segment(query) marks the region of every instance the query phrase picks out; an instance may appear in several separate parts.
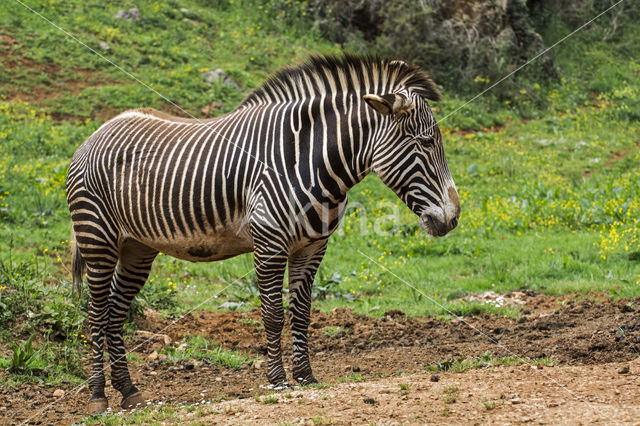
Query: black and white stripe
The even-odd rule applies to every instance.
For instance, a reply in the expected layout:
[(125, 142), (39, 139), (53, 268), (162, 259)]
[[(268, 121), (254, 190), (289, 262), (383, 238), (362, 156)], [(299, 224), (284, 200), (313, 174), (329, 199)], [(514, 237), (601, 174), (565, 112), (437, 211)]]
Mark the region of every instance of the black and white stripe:
[[(179, 119), (151, 109), (130, 110), (102, 125), (76, 152), (68, 169), (67, 190), (78, 256), (85, 262), (91, 299), (90, 317), (94, 355), (90, 409), (96, 411), (106, 408), (102, 356), (106, 338), (111, 364), (112, 383), (123, 395), (123, 406), (142, 400), (128, 375), (121, 327), (131, 302), (147, 278), (157, 252), (192, 261), (218, 260), (254, 251), (268, 346), (268, 378), (272, 384), (284, 385), (287, 381), (281, 358), (280, 337), (283, 325), (282, 285), (285, 268), (289, 268), (290, 307), (294, 354), (294, 378), (301, 383), (315, 382), (309, 362), (307, 338), (310, 310), (311, 284), (326, 248), (328, 238), (338, 226), (347, 202), (346, 192), (373, 170), (420, 218), (421, 225), (432, 235), (443, 235), (455, 226), (460, 212), (457, 194), (446, 163), (440, 133), (426, 100), (440, 98), (434, 84), (421, 70), (402, 61), (349, 56), (317, 57), (300, 66), (279, 72), (246, 98), (237, 110), (210, 120)], [(76, 285), (81, 279), (80, 260), (73, 272)]]

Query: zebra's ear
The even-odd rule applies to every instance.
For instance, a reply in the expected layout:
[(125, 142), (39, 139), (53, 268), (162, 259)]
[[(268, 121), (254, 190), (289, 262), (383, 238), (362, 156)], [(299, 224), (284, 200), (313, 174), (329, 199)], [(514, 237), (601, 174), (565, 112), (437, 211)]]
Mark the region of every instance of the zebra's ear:
[(410, 108), (404, 96), (395, 93), (393, 94), (388, 94), (381, 96), (373, 94), (365, 94), (363, 97), (367, 104), (383, 115), (393, 115), (400, 114), (409, 110)]

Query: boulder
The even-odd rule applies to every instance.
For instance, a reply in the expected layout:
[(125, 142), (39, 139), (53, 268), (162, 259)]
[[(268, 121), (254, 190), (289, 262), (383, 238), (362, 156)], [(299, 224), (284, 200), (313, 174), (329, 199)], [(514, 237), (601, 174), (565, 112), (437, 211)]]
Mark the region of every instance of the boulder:
[(126, 10), (120, 10), (114, 14), (114, 18), (118, 19), (134, 21), (134, 22), (140, 19), (140, 13), (137, 7), (136, 7)]

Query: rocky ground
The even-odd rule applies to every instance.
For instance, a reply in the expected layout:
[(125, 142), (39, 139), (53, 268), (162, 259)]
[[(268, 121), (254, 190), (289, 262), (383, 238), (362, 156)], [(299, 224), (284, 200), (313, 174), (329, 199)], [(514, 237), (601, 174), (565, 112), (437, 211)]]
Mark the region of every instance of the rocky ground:
[[(260, 399), (271, 392), (266, 388), (264, 339), (258, 312), (195, 312), (167, 328), (171, 321), (150, 314), (142, 327), (146, 330), (165, 333), (176, 347), (185, 333), (203, 334), (231, 349), (245, 352), (259, 360), (238, 370), (195, 362), (168, 364), (151, 355), (159, 344), (140, 335), (129, 344), (140, 361), (131, 363), (132, 377), (152, 403), (207, 406), (206, 410), (184, 410), (184, 416), (201, 416), (192, 420), (220, 423), (348, 422), (417, 423), (518, 423), (637, 422), (640, 416), (640, 299), (612, 301), (595, 297), (581, 300), (569, 295), (561, 298), (515, 292), (507, 295), (487, 295), (486, 302), (518, 304), (525, 313), (520, 319), (481, 317), (447, 320), (428, 318), (409, 318), (399, 311), (389, 311), (381, 318), (363, 317), (343, 308), (330, 313), (313, 312), (311, 328), (312, 363), (316, 378), (329, 387), (280, 392), (266, 402)], [(89, 393), (85, 386), (58, 385), (64, 396), (54, 396), (54, 387), (43, 384), (26, 384), (14, 388), (0, 387), (0, 424), (21, 422), (68, 424), (81, 420)], [(551, 365), (523, 364), (512, 366), (494, 366), (481, 362), (463, 372), (447, 371), (453, 360), (465, 362), (488, 358), (496, 360), (504, 357), (551, 358)], [(285, 334), (283, 345), (287, 362), (291, 355), (290, 335)], [(117, 410), (119, 398), (110, 387), (108, 395), (112, 409)]]

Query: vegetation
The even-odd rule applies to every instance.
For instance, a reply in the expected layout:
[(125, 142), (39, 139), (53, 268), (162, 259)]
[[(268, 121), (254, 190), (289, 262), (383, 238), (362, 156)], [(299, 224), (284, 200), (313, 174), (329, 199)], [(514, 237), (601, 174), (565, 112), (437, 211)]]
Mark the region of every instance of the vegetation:
[[(412, 213), (373, 175), (350, 192), (350, 207), (340, 228), (332, 239), (314, 286), (315, 307), (326, 311), (347, 305), (362, 314), (381, 315), (392, 307), (411, 315), (519, 315), (517, 308), (461, 301), (461, 296), (493, 290), (500, 293), (522, 288), (555, 295), (599, 293), (617, 298), (640, 296), (640, 80), (640, 47), (634, 27), (619, 25), (612, 36), (605, 16), (599, 25), (591, 26), (557, 47), (553, 57), (560, 81), (512, 80), (510, 92), (490, 93), (465, 106), (468, 95), (445, 90), (445, 101), (433, 106), (444, 137), (448, 160), (462, 200), (461, 225), (447, 237), (435, 240), (425, 236)], [(304, 1), (201, 0), (121, 2), (43, 0), (26, 3), (95, 51), (91, 51), (14, 1), (0, 5), (0, 54), (5, 65), (0, 71), (0, 236), (0, 366), (11, 378), (10, 385), (27, 380), (82, 382), (86, 377), (86, 301), (71, 298), (69, 233), (70, 221), (65, 199), (64, 181), (69, 160), (77, 146), (109, 117), (129, 107), (152, 106), (176, 114), (202, 117), (227, 113), (272, 71), (303, 59), (307, 54), (339, 52), (341, 47), (324, 39), (313, 27)], [(211, 264), (191, 264), (161, 255), (133, 310), (132, 319), (149, 306), (166, 315), (178, 315), (192, 309), (251, 309), (259, 304), (251, 254)], [(203, 359), (233, 367), (250, 361), (199, 337), (191, 337), (184, 352), (172, 347), (163, 350), (170, 360)], [(538, 24), (548, 46), (578, 25), (557, 18)], [(206, 81), (207, 71), (223, 68), (238, 86)], [(114, 19), (117, 10), (138, 6), (141, 18), (136, 21)], [(491, 360), (456, 361), (439, 369), (462, 370)], [(493, 83), (482, 76), (472, 86), (480, 92)], [(329, 327), (322, 332), (332, 336), (349, 331)], [(341, 381), (361, 381), (363, 376), (355, 374)], [(105, 58), (134, 75), (136, 79), (110, 64)]]
[(478, 357), (471, 359), (466, 359), (462, 360), (456, 359), (452, 359), (445, 361), (440, 361), (433, 365), (428, 367), (428, 371), (435, 372), (439, 371), (461, 373), (470, 369), (484, 368), (496, 366), (510, 366), (523, 364), (527, 364), (535, 366), (548, 366), (553, 364), (553, 360), (547, 357), (531, 359), (514, 357), (515, 356), (495, 357), (491, 353), (487, 352)]
[(174, 363), (190, 360), (200, 360), (212, 364), (234, 369), (239, 369), (242, 365), (251, 364), (255, 359), (231, 350), (226, 349), (220, 345), (216, 345), (209, 340), (201, 336), (192, 336), (184, 340), (183, 344), (176, 347), (171, 346), (161, 349), (160, 353), (167, 355), (167, 362)]

